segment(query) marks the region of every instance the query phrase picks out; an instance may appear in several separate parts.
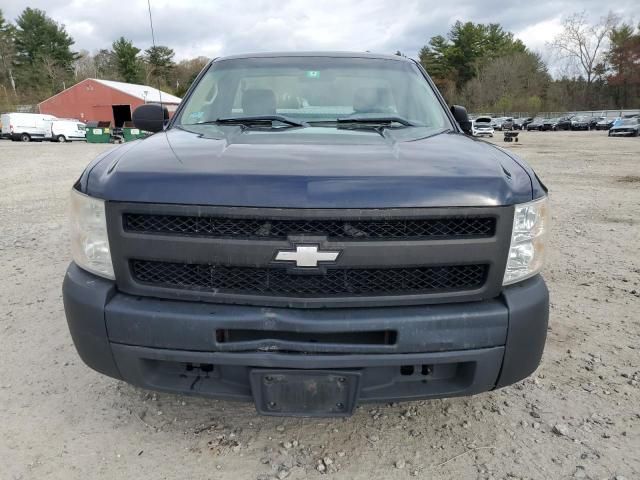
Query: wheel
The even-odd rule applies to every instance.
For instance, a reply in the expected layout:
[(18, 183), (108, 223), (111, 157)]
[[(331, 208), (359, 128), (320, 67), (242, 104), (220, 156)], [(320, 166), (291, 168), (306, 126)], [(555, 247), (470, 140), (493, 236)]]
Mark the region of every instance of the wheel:
[(20, 135), (20, 141), (25, 142), (29, 142), (31, 139), (29, 135), (30, 134), (24, 133)]
[(56, 137), (56, 141), (60, 143), (65, 143), (66, 141), (66, 139), (64, 135), (59, 135)]
[(518, 141), (519, 141), (517, 136), (515, 139), (516, 144)]

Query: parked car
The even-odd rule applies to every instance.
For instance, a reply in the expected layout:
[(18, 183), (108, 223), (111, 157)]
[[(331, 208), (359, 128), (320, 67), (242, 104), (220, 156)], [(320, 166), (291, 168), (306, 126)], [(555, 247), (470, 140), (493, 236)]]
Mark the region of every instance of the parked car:
[(489, 117), (477, 117), (472, 123), (472, 135), (480, 137), (481, 136), (485, 136), (494, 137), (494, 129), (492, 125), (492, 119)]
[(556, 130), (571, 130), (571, 122), (574, 117), (574, 115), (568, 115), (559, 118), (556, 124)]
[(640, 118), (636, 117), (626, 118), (623, 119), (610, 129), (608, 135), (611, 136), (638, 136), (640, 129)]
[(495, 130), (501, 131), (503, 127), (503, 123), (507, 120), (508, 117), (492, 117), (492, 121), (491, 123)]
[[(469, 137), (473, 127), (463, 106), (448, 107), (419, 63), (404, 57), (358, 53), (291, 53), (240, 55), (210, 61), (171, 118), (160, 104), (141, 105), (132, 115), (138, 129), (164, 133), (104, 152), (86, 168), (71, 190), (71, 237), (73, 260), (64, 277), (63, 301), (71, 336), (81, 358), (95, 370), (138, 386), (157, 390), (254, 402), (258, 413), (281, 416), (348, 416), (358, 403), (400, 401), (478, 394), (521, 381), (538, 367), (546, 339), (549, 310), (548, 291), (541, 276), (549, 217), (547, 189), (524, 160)], [(293, 90), (306, 98), (296, 109), (277, 105), (278, 95)]]
[(526, 128), (530, 123), (534, 121), (534, 118), (532, 117), (527, 117), (523, 119), (522, 118), (521, 126), (520, 130), (526, 130)]
[(526, 125), (526, 130), (529, 131), (534, 130), (541, 131), (544, 121), (544, 119), (540, 117), (535, 117), (531, 122)]
[(514, 118), (513, 123), (513, 129), (516, 130), (522, 130), (523, 128), (523, 123), (528, 119), (526, 118), (520, 117), (518, 118)]
[(571, 118), (571, 130), (589, 130), (590, 121), (588, 117), (584, 116), (575, 116)]
[(558, 118), (552, 118), (548, 119), (545, 119), (542, 124), (541, 130), (544, 131), (555, 131), (557, 128)]
[(606, 119), (606, 117), (602, 116), (594, 116), (589, 118), (589, 130), (593, 130), (597, 129), (597, 123), (601, 121)]
[(78, 120), (64, 119), (51, 121), (51, 140), (54, 141), (63, 143), (68, 141), (81, 140), (86, 140), (86, 125)]
[(21, 113), (8, 113), (1, 115), (2, 133), (3, 137), (16, 141), (28, 142), (34, 140), (42, 140), (51, 138), (51, 121), (58, 119), (55, 116), (43, 114)]
[(623, 119), (623, 117), (617, 117), (614, 119), (613, 120), (610, 128), (619, 125), (619, 124)]
[(601, 117), (601, 118), (596, 124), (595, 129), (598, 130), (608, 130), (612, 127), (615, 120), (616, 119), (610, 119), (605, 117)]
[(513, 130), (514, 128), (514, 119), (511, 117), (506, 117), (504, 118), (503, 118), (500, 124), (500, 130), (503, 131)]

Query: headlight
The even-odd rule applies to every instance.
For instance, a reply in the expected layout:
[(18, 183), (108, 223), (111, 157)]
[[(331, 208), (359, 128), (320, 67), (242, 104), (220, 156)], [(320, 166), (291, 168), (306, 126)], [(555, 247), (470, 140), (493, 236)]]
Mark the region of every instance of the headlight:
[(111, 279), (115, 278), (113, 269), (107, 233), (104, 201), (83, 194), (74, 189), (71, 192), (71, 207), (70, 211), (71, 223), (71, 246), (73, 260), (78, 266), (94, 274)]
[(546, 245), (546, 236), (549, 226), (548, 199), (546, 196), (530, 203), (516, 205), (514, 215), (512, 234), (509, 253), (504, 277), (503, 285), (511, 284), (533, 276), (541, 270), (544, 264)]

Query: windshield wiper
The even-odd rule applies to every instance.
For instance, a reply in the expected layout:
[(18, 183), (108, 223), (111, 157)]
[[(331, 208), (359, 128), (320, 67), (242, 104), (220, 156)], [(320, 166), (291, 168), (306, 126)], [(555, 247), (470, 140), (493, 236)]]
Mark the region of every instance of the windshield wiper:
[(229, 117), (217, 118), (217, 120), (201, 122), (197, 123), (197, 125), (208, 124), (233, 124), (240, 125), (271, 124), (274, 122), (278, 122), (295, 127), (304, 127), (309, 125), (305, 122), (299, 122), (282, 115), (258, 115), (257, 116)]
[(417, 126), (414, 123), (402, 117), (398, 116), (351, 116), (349, 117), (339, 118), (335, 121), (339, 124), (351, 123), (368, 124), (389, 124), (396, 123), (400, 124), (404, 126)]

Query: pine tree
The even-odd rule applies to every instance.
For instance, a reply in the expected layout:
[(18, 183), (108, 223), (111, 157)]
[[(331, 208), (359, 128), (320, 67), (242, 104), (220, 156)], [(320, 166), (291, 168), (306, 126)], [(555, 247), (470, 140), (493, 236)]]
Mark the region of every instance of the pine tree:
[(142, 67), (141, 62), (138, 56), (141, 50), (133, 45), (133, 43), (123, 37), (121, 37), (113, 43), (112, 47), (118, 72), (123, 81), (130, 83), (142, 83)]
[(63, 26), (48, 17), (44, 11), (27, 7), (16, 20), (15, 43), (15, 62), (16, 82), (19, 89), (23, 89), (52, 94), (62, 89), (73, 76), (73, 64), (77, 55), (70, 49), (74, 42)]

